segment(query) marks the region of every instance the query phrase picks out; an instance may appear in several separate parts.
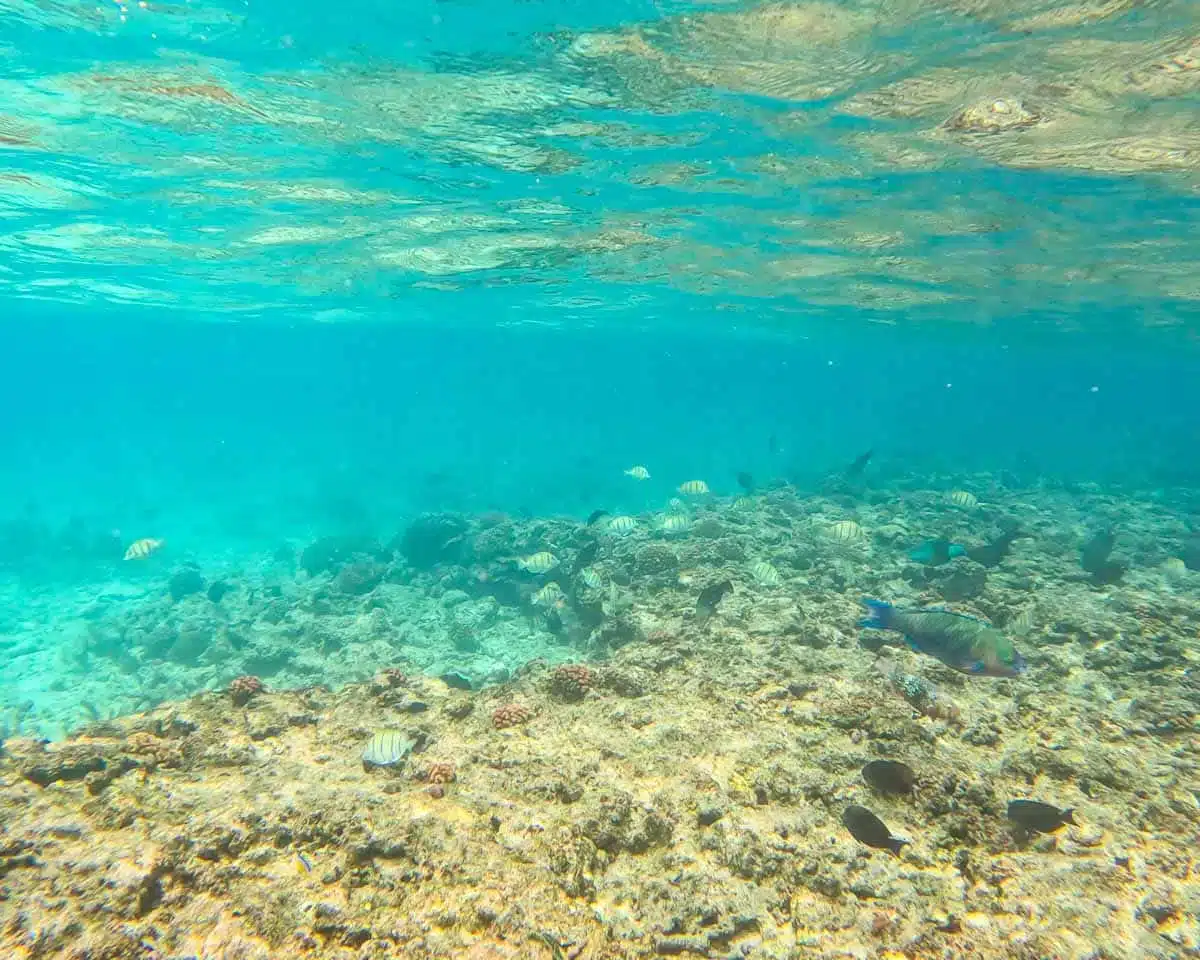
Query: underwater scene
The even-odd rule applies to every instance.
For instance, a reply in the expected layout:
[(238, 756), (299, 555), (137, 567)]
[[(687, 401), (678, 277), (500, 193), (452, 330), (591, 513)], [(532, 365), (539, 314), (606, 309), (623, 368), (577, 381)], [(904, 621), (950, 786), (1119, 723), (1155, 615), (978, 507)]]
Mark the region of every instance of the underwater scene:
[(353, 958), (842, 960), (1171, 960), (1200, 957), (1200, 4), (1192, 0), (419, 0), (208, 0), (0, 0), (0, 960), (349, 960)]

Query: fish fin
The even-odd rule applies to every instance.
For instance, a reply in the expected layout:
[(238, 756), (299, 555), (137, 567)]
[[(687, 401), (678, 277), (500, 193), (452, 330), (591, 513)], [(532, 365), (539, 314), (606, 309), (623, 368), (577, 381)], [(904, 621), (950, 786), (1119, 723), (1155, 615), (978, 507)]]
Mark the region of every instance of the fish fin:
[(894, 855), (899, 856), (903, 847), (904, 846), (910, 844), (910, 841), (894, 837), (889, 837), (887, 844), (888, 848)]
[(1060, 818), (1063, 823), (1074, 825), (1077, 825), (1073, 815), (1074, 813), (1074, 808), (1066, 808), (1061, 813)]
[(987, 666), (983, 660), (977, 659), (964, 661), (959, 668), (966, 672), (979, 675), (985, 673)]
[(859, 627), (871, 629), (888, 629), (894, 607), (889, 603), (868, 598), (864, 598), (860, 601), (867, 609), (867, 615), (858, 622)]

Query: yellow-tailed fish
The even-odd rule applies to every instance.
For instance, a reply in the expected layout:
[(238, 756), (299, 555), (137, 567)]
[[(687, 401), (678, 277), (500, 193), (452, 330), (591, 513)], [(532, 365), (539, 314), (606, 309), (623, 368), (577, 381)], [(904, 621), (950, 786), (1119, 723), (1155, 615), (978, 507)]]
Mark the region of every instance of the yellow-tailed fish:
[(863, 536), (863, 531), (860, 525), (856, 522), (852, 520), (843, 520), (834, 523), (828, 529), (830, 536), (836, 540), (846, 542), (856, 540)]
[(636, 526), (636, 521), (630, 516), (621, 515), (611, 518), (608, 524), (608, 529), (615, 533), (621, 534), (625, 534), (634, 530)]
[(313, 870), (313, 865), (310, 859), (303, 853), (296, 851), (294, 855), (294, 860), (297, 872), (303, 875), (311, 874)]
[(773, 586), (778, 585), (781, 581), (781, 577), (777, 569), (771, 564), (765, 561), (761, 561), (753, 564), (751, 568), (751, 573), (758, 582), (766, 586)]
[(150, 538), (143, 538), (135, 541), (129, 546), (124, 555), (124, 560), (141, 559), (145, 559), (165, 545), (164, 539)]
[(650, 479), (650, 474), (647, 468), (641, 465), (637, 465), (624, 471), (624, 475), (629, 476), (638, 480), (646, 480)]
[(702, 495), (707, 494), (711, 491), (705, 481), (701, 480), (691, 480), (683, 483), (678, 487), (678, 492), (685, 495)]
[(554, 568), (559, 562), (557, 557), (548, 551), (541, 551), (518, 560), (518, 566), (525, 571), (535, 574), (542, 574)]
[(951, 502), (957, 506), (969, 509), (976, 507), (978, 504), (978, 500), (976, 496), (968, 491), (960, 490), (956, 490), (951, 492), (949, 497)]

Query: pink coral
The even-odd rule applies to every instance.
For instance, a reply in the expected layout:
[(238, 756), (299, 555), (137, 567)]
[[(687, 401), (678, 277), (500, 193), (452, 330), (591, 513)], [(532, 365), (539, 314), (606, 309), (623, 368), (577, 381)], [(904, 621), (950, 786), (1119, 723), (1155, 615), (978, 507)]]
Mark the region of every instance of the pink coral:
[(567, 699), (580, 699), (591, 689), (596, 685), (596, 675), (590, 668), (582, 664), (565, 664), (555, 668), (550, 681), (551, 690), (556, 694)]
[(265, 690), (265, 686), (259, 678), (252, 675), (243, 675), (236, 678), (230, 683), (228, 691), (235, 706), (244, 706), (255, 696)]
[(493, 713), (492, 718), (493, 726), (499, 730), (523, 724), (529, 721), (532, 717), (532, 712), (529, 708), (519, 704), (508, 704), (498, 707)]

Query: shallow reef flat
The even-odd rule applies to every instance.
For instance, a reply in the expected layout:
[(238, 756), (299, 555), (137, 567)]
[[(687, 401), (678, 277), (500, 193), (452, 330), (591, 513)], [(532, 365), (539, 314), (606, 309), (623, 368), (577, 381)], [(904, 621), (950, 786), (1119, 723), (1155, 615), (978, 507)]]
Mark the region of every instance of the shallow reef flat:
[[(671, 508), (686, 524), (643, 515), (630, 525), (498, 518), (425, 518), (398, 539), (390, 561), (346, 550), (307, 555), (320, 570), (290, 575), (279, 613), (338, 618), (353, 609), (390, 624), (389, 591), (416, 591), (438, 605), (451, 589), (514, 611), (554, 644), (495, 683), (467, 685), (472, 661), (442, 677), (421, 675), (447, 663), (399, 642), (371, 680), (285, 690), (285, 667), (138, 714), (94, 723), (57, 742), (10, 736), (0, 756), (0, 956), (26, 958), (512, 957), (1011, 958), (1176, 958), (1200, 955), (1199, 641), (1200, 616), (1186, 498), (1116, 496), (1094, 488), (1012, 490), (976, 477), (969, 497), (946, 489), (831, 490), (805, 497), (788, 488)], [(971, 676), (903, 646), (896, 634), (856, 629), (864, 593), (913, 607), (938, 602), (1010, 629), (1029, 669), (1006, 679)], [(1008, 800), (1029, 798), (1074, 810), (1074, 822), (1050, 834), (1027, 834), (1005, 817)], [(865, 805), (908, 843), (898, 855), (859, 844), (841, 823), (848, 805)], [(879, 757), (907, 762), (917, 776), (911, 795), (873, 793), (859, 770)], [(912, 561), (912, 548), (929, 536), (963, 543), (968, 552), (935, 564)], [(700, 591), (727, 578), (733, 588), (698, 610)], [(1006, 553), (979, 551), (1019, 528)], [(230, 646), (229, 670), (251, 662)]]

